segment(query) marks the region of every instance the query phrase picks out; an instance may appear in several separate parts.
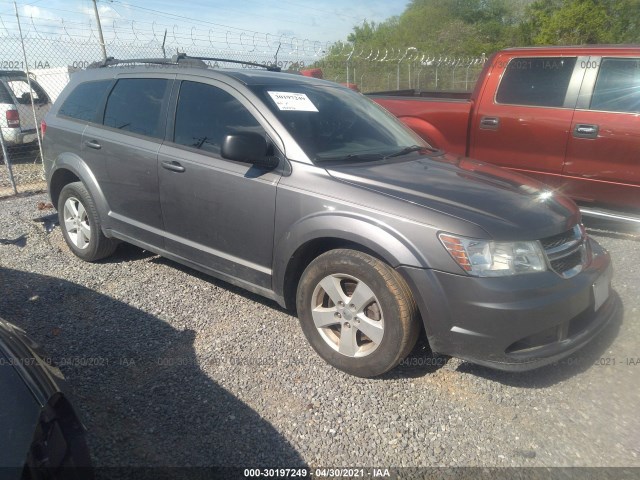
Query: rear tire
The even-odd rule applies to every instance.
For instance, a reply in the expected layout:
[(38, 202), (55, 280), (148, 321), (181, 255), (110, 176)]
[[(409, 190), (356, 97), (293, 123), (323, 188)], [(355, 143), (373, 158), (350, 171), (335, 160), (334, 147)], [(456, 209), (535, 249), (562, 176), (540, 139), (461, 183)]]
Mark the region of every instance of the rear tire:
[(333, 366), (349, 374), (361, 377), (373, 377), (383, 374), (396, 366), (410, 353), (418, 338), (420, 330), (418, 309), (408, 286), (396, 271), (385, 263), (370, 255), (350, 249), (336, 249), (323, 254), (310, 263), (303, 273), (298, 286), (297, 299), (297, 309), (303, 331), (310, 344), (323, 359)]
[(58, 211), (59, 223), (66, 243), (74, 254), (85, 261), (92, 262), (108, 257), (114, 252), (117, 246), (117, 241), (106, 237), (103, 233), (97, 209), (90, 194), (81, 182), (76, 182), (66, 185), (61, 191), (58, 203)]

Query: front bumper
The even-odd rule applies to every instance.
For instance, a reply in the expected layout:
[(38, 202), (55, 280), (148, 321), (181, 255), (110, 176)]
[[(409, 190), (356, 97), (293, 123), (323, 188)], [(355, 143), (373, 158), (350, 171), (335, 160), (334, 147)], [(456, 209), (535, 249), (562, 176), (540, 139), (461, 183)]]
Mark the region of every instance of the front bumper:
[[(465, 359), (471, 362), (503, 370), (524, 371), (551, 363), (569, 355), (593, 339), (617, 313), (619, 306), (615, 296), (610, 291), (612, 268), (609, 254), (594, 241), (589, 239), (593, 259), (585, 270), (570, 279), (564, 279), (552, 271), (503, 278), (481, 278), (408, 267), (399, 267), (399, 271), (409, 283), (420, 308), (431, 348), (436, 352)], [(595, 310), (596, 297), (601, 297), (603, 291), (609, 292), (608, 298)], [(593, 285), (606, 285), (603, 290)]]

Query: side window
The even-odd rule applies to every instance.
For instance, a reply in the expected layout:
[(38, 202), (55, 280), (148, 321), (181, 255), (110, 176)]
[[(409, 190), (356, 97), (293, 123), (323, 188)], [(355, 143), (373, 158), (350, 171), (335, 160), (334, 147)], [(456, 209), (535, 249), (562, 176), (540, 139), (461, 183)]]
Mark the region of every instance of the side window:
[(8, 90), (5, 86), (3, 80), (5, 80), (0, 78), (0, 103), (7, 103), (11, 104), (14, 101)]
[(236, 99), (225, 91), (213, 86), (197, 82), (183, 81), (180, 90), (175, 120), (174, 143), (214, 153), (219, 155), (224, 136), (236, 132), (254, 132), (265, 135), (265, 131), (249, 111)]
[(30, 91), (35, 104), (44, 104), (49, 102), (48, 98), (46, 94), (38, 84), (33, 80), (31, 80), (31, 90), (29, 87), (29, 82), (25, 79), (14, 79), (7, 81), (7, 84), (13, 93), (18, 103), (18, 104), (31, 105), (31, 99), (29, 93)]
[(79, 84), (69, 95), (60, 108), (57, 114), (80, 120), (88, 121), (95, 121), (98, 109), (111, 83), (111, 80), (102, 80)]
[(157, 138), (163, 138), (161, 112), (165, 95), (169, 84), (169, 80), (153, 78), (149, 79), (134, 79), (119, 79), (110, 94), (105, 108), (104, 125), (125, 131)]
[(634, 113), (640, 113), (640, 59), (628, 58), (603, 58), (600, 63), (600, 68), (592, 97), (590, 108), (592, 110)]
[(576, 57), (524, 57), (522, 58), (515, 58), (510, 61), (503, 75), (496, 97), (496, 102), (502, 104), (550, 107), (562, 107), (577, 59)]

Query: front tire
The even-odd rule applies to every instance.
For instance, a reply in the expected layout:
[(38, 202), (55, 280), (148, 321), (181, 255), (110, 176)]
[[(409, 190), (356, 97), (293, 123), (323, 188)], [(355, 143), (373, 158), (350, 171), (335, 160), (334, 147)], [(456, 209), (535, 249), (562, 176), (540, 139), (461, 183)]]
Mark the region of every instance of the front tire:
[(333, 366), (347, 373), (361, 377), (374, 377), (389, 371), (407, 356), (416, 343), (420, 329), (418, 310), (408, 286), (396, 271), (380, 260), (370, 255), (350, 249), (336, 249), (323, 254), (310, 263), (303, 273), (298, 286), (297, 299), (297, 309), (303, 331), (311, 345), (322, 358)]
[(58, 209), (59, 223), (66, 243), (74, 254), (85, 261), (92, 262), (108, 257), (114, 252), (117, 246), (117, 241), (106, 237), (103, 233), (97, 209), (92, 198), (84, 185), (80, 182), (75, 182), (67, 185), (62, 189), (58, 202)]

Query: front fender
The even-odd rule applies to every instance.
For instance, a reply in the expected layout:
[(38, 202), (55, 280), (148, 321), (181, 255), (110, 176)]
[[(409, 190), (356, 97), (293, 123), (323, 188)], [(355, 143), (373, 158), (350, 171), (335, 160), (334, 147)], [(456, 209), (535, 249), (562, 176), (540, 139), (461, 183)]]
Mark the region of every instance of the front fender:
[(415, 245), (390, 225), (357, 213), (332, 211), (318, 213), (302, 218), (293, 225), (276, 241), (274, 255), (273, 278), (273, 289), (279, 295), (284, 295), (287, 267), (297, 251), (310, 242), (325, 239), (329, 241), (341, 240), (346, 242), (358, 244), (375, 253), (392, 267), (397, 267), (401, 265), (423, 268), (429, 268), (427, 260)]

